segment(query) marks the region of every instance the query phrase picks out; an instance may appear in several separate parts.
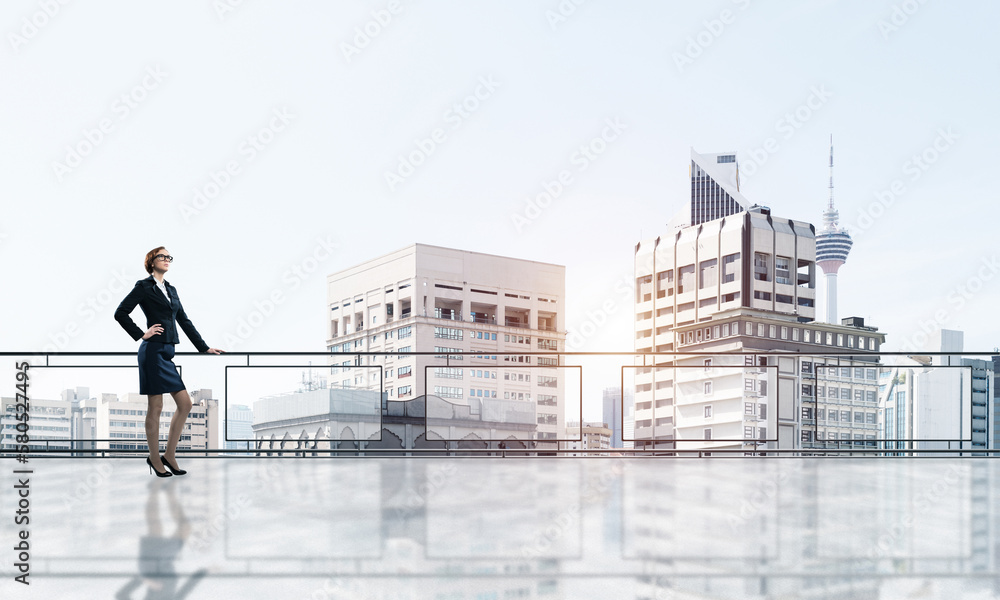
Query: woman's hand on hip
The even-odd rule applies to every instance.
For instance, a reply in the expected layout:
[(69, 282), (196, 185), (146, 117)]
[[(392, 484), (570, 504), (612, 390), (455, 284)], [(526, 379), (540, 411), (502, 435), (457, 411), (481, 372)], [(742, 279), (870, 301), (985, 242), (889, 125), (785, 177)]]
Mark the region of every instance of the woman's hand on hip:
[(159, 324), (155, 324), (148, 329), (145, 333), (142, 338), (143, 340), (147, 340), (153, 336), (161, 334), (163, 331), (163, 327)]

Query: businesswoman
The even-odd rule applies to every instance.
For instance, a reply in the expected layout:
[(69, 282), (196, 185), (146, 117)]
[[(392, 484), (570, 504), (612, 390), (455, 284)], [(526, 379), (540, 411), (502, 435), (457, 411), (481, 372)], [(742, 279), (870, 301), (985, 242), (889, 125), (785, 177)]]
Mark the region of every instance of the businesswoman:
[[(149, 453), (146, 462), (159, 478), (186, 474), (178, 465), (174, 454), (192, 404), (190, 397), (172, 361), (175, 344), (179, 343), (177, 323), (200, 353), (222, 354), (221, 350), (208, 347), (184, 311), (175, 288), (163, 279), (173, 259), (162, 245), (150, 251), (145, 257), (144, 268), (151, 276), (137, 282), (115, 311), (114, 317), (134, 340), (143, 339), (138, 351), (139, 381), (139, 393), (148, 396), (148, 408), (145, 420), (145, 431)], [(166, 449), (163, 455), (159, 454), (159, 425), (164, 393), (170, 393), (176, 403), (176, 411), (171, 419)], [(129, 316), (137, 304), (145, 315), (148, 329), (142, 331)]]

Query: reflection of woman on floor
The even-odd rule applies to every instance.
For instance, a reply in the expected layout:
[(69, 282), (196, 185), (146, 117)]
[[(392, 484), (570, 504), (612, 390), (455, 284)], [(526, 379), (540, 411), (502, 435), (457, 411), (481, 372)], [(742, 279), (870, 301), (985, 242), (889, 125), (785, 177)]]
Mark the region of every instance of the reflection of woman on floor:
[[(115, 599), (120, 600), (131, 599), (134, 591), (143, 585), (147, 587), (146, 600), (180, 600), (186, 597), (208, 570), (202, 569), (192, 574), (186, 583), (178, 588), (179, 578), (174, 569), (174, 562), (190, 533), (190, 525), (183, 512), (181, 504), (177, 498), (176, 486), (166, 484), (158, 478), (151, 483), (146, 505), (146, 515), (148, 535), (140, 537), (139, 574), (127, 582), (117, 593)], [(170, 537), (163, 536), (160, 518), (160, 497), (166, 495), (171, 516), (177, 524), (176, 529)], [(162, 491), (165, 484), (166, 492)]]

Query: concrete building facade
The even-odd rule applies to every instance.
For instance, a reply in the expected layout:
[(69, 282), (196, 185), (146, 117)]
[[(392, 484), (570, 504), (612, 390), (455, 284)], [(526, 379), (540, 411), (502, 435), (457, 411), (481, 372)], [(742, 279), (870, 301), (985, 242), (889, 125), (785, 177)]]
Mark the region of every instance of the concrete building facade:
[[(877, 382), (876, 358), (867, 356), (879, 350), (885, 336), (855, 318), (840, 324), (816, 324), (816, 232), (812, 224), (773, 216), (767, 207), (751, 206), (740, 196), (741, 203), (725, 202), (706, 214), (729, 213), (711, 220), (698, 220), (706, 211), (693, 209), (688, 220), (673, 219), (666, 235), (638, 243), (635, 253), (635, 352), (643, 355), (634, 369), (636, 446), (688, 449), (749, 449), (825, 447), (835, 433), (837, 445), (864, 446), (876, 440)], [(691, 207), (699, 205), (705, 177), (717, 172), (720, 190), (739, 180), (735, 155), (693, 155)], [(838, 425), (816, 423), (820, 409), (827, 417), (826, 399), (816, 395), (828, 388), (825, 377), (837, 381), (849, 370), (848, 385), (835, 386), (839, 398), (845, 388), (860, 410), (850, 409), (850, 427), (840, 425), (841, 409), (837, 408)], [(724, 356), (676, 357), (661, 354), (677, 352), (728, 353)], [(723, 163), (737, 175), (730, 175), (712, 162)], [(815, 356), (781, 357), (782, 352)]]
[[(433, 398), (427, 406), (439, 401), (465, 406), (473, 415), (507, 402), (520, 409), (502, 411), (520, 421), (524, 408), (534, 413), (535, 430), (522, 436), (524, 441), (554, 443), (564, 432), (564, 376), (557, 357), (521, 354), (525, 352), (554, 352), (565, 350), (565, 270), (564, 266), (420, 244), (413, 245), (328, 276), (329, 330), (327, 344), (331, 354), (330, 387), (384, 390), (387, 401), (405, 401), (426, 395)], [(444, 430), (427, 433), (447, 440), (450, 434)], [(496, 434), (486, 430), (471, 435), (482, 439)], [(358, 356), (358, 352), (388, 353), (381, 356)]]
[(897, 364), (883, 368), (880, 374), (879, 398), (880, 414), (880, 438), (885, 440), (883, 447), (888, 450), (910, 450), (961, 449), (982, 450), (993, 448), (996, 440), (995, 395), (995, 373), (993, 361), (963, 358), (964, 333), (956, 330), (938, 330), (931, 334), (924, 350), (928, 352), (951, 353), (942, 355), (916, 354), (896, 360)]

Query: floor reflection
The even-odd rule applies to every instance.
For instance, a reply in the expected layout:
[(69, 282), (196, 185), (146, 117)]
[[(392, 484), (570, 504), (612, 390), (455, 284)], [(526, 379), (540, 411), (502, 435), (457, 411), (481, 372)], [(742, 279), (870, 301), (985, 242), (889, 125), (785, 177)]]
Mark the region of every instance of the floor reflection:
[[(150, 482), (145, 508), (147, 534), (139, 538), (139, 574), (128, 581), (115, 595), (116, 599), (133, 598), (133, 594), (146, 590), (144, 598), (160, 600), (179, 600), (187, 597), (201, 578), (207, 573), (207, 569), (200, 569), (185, 579), (177, 575), (173, 564), (189, 537), (191, 529), (190, 523), (185, 516), (182, 504), (178, 499), (177, 486), (158, 478)], [(161, 520), (161, 504), (165, 501), (168, 507), (169, 521), (173, 526), (171, 535), (164, 535), (164, 524)]]
[[(246, 598), (438, 598), (442, 599), (579, 598), (679, 599), (684, 598), (993, 598), (1000, 595), (997, 493), (1000, 463), (987, 458), (830, 459), (452, 458), (187, 458), (188, 476), (151, 480), (140, 458), (33, 460), (31, 587), (12, 583), (14, 568), (9, 552), (3, 560), (2, 597), (74, 598), (216, 598), (238, 594)], [(11, 519), (4, 519), (2, 535), (12, 541), (16, 534)], [(14, 506), (11, 487), (0, 490), (4, 506)]]

